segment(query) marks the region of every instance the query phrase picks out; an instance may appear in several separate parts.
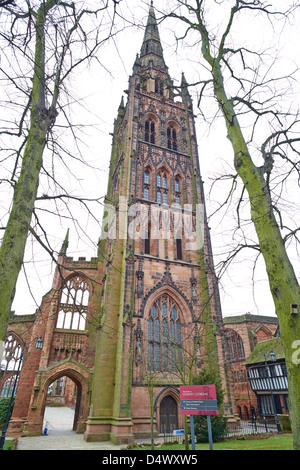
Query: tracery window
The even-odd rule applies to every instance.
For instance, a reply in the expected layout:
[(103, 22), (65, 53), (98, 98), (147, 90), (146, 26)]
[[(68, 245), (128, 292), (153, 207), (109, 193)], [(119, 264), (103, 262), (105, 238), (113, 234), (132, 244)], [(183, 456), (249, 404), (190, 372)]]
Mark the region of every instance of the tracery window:
[(231, 329), (227, 330), (227, 334), (229, 351), (229, 359), (232, 363), (233, 362), (246, 359), (245, 358), (245, 356), (243, 342), (239, 334), (235, 331)]
[(0, 397), (9, 397), (12, 395), (15, 382), (18, 379), (16, 374), (19, 367), (19, 365), (21, 369), (21, 364), (20, 364), (22, 349), (20, 342), (17, 337), (12, 334), (9, 334), (6, 339), (4, 343), (3, 351), (1, 361), (1, 373), (7, 372), (11, 372), (11, 374), (5, 381), (2, 387), (1, 393)]
[(148, 187), (144, 187), (144, 198), (145, 200), (149, 200), (149, 189)]
[(21, 344), (15, 335), (9, 334), (6, 339), (4, 343), (3, 353), (1, 363), (1, 371), (16, 371), (18, 368), (22, 350)]
[(177, 370), (182, 357), (181, 342), (181, 333), (180, 312), (178, 306), (170, 296), (164, 294), (153, 303), (148, 318), (148, 366), (150, 370), (158, 371)]
[(182, 256), (182, 242), (181, 238), (177, 238), (176, 241), (176, 258), (177, 260), (181, 260), (183, 259)]
[(89, 290), (87, 281), (78, 275), (68, 280), (62, 291), (61, 299), (57, 321), (57, 328), (77, 330), (85, 330), (88, 301), (89, 299)]
[(148, 170), (146, 170), (144, 174), (144, 184), (150, 184), (150, 174)]
[(64, 377), (60, 377), (56, 382), (55, 390), (54, 394), (57, 396), (59, 396), (63, 395), (64, 379)]
[(173, 124), (170, 124), (167, 128), (167, 145), (168, 149), (175, 150), (176, 152), (178, 148), (177, 141), (177, 132)]
[(19, 377), (15, 374), (7, 378), (4, 383), (1, 392), (1, 398), (11, 397), (12, 396), (15, 383), (17, 381), (14, 392), (14, 396), (16, 393), (18, 382)]
[(148, 118), (145, 122), (145, 141), (150, 143), (155, 144), (155, 123), (153, 119), (152, 118)]

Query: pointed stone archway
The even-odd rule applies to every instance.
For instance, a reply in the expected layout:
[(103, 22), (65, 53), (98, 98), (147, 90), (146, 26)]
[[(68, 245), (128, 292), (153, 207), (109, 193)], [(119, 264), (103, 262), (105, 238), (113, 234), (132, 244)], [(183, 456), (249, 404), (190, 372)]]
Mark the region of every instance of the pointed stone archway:
[(89, 412), (90, 400), (90, 387), (92, 376), (92, 372), (72, 358), (60, 363), (38, 371), (35, 382), (31, 404), (26, 425), (26, 431), (22, 435), (33, 435), (42, 434), (43, 421), (44, 417), (48, 389), (50, 385), (61, 377), (65, 376), (71, 379), (77, 386), (77, 396), (74, 419), (73, 428), (77, 433), (84, 433), (86, 425), (86, 420)]
[(173, 386), (167, 386), (160, 392), (156, 398), (154, 405), (154, 409), (156, 410), (156, 413), (158, 425), (158, 432), (162, 434), (167, 433), (167, 434), (172, 433), (174, 429), (177, 429), (183, 427), (183, 415), (180, 414), (180, 402), (179, 387)]

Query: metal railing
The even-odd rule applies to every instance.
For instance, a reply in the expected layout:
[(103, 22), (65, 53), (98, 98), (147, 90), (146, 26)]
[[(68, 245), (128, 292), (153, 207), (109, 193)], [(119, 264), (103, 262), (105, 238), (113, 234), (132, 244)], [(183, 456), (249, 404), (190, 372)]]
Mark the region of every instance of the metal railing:
[(240, 421), (236, 423), (228, 423), (228, 431), (226, 437), (242, 436), (247, 435), (255, 434), (268, 433), (277, 432), (277, 427), (273, 420), (254, 420), (252, 421)]
[[(261, 434), (276, 433), (278, 432), (275, 421), (271, 419), (269, 420), (266, 419), (262, 420), (242, 421), (232, 423), (228, 423), (228, 430), (224, 438), (230, 438), (234, 437)], [(165, 443), (171, 443), (175, 441), (181, 444), (184, 442), (184, 435), (173, 435), (173, 430), (169, 429), (162, 429), (162, 433), (160, 435), (160, 439)]]
[(175, 435), (173, 434), (173, 430), (178, 429), (178, 425), (177, 427), (174, 427), (174, 429), (169, 427), (167, 428), (162, 428), (160, 436), (163, 438), (163, 442), (166, 443), (179, 442), (177, 443), (182, 444), (184, 441), (184, 435)]

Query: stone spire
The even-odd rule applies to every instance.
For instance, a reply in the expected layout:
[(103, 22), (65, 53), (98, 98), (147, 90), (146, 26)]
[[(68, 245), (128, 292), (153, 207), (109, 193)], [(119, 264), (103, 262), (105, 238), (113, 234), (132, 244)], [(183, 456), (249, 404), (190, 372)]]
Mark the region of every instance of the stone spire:
[(63, 256), (66, 256), (69, 243), (69, 229), (68, 229), (64, 240), (59, 254)]
[(119, 104), (118, 112), (118, 116), (122, 116), (121, 117), (125, 114), (125, 111), (124, 98), (122, 95), (120, 106)]
[(182, 78), (180, 87), (181, 89), (181, 93), (184, 101), (186, 101), (189, 106), (192, 106), (192, 100), (189, 91), (188, 86), (189, 86), (184, 74), (184, 72), (182, 72)]
[(167, 67), (164, 60), (163, 53), (157, 22), (152, 0), (151, 2), (148, 19), (146, 27), (143, 41), (139, 58), (139, 64), (143, 67), (147, 67), (151, 65), (161, 68), (167, 71)]

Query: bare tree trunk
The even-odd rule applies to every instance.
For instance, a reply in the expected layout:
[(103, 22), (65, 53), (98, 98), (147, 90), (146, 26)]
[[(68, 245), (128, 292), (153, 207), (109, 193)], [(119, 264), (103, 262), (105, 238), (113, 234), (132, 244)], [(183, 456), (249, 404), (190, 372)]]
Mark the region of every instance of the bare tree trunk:
[(45, 19), (48, 11), (57, 2), (50, 0), (37, 13), (36, 34), (35, 60), (31, 104), (31, 111), (30, 126), (26, 145), (23, 156), (20, 177), (14, 188), (14, 194), (12, 207), (0, 250), (0, 339), (4, 341), (6, 332), (8, 319), (14, 297), (16, 284), (23, 260), (28, 231), (37, 194), (43, 153), (45, 146), (47, 133), (51, 124), (53, 111), (45, 109)]
[[(227, 25), (218, 45), (215, 36), (208, 31), (205, 15), (206, 8), (204, 0), (198, 0), (187, 2), (177, 0), (177, 9), (168, 15), (184, 22), (187, 26), (185, 39), (189, 30), (197, 31), (200, 37), (202, 54), (208, 65), (207, 69), (211, 75), (211, 79), (201, 82), (203, 87), (201, 95), (205, 86), (212, 83), (214, 96), (222, 113), (234, 154), (234, 166), (247, 191), (251, 209), (251, 217), (259, 242), (259, 247), (264, 259), (271, 293), (273, 298), (280, 328), (280, 333), (283, 343), (288, 376), (290, 409), (291, 422), (295, 449), (300, 449), (300, 368), (299, 361), (295, 359), (295, 349), (300, 339), (300, 314), (291, 314), (291, 304), (297, 305), (300, 312), (300, 287), (294, 270), (288, 255), (274, 212), (268, 181), (274, 163), (272, 156), (263, 155), (265, 164), (261, 167), (256, 166), (252, 158), (240, 125), (234, 105), (233, 99), (228, 98), (226, 91), (222, 69), (222, 64), (228, 66), (231, 75), (242, 84), (242, 79), (237, 78), (233, 70), (228, 64), (227, 54), (229, 50), (234, 53), (243, 50), (231, 45), (228, 50), (226, 44), (235, 16), (243, 10), (249, 11), (253, 10), (269, 16), (276, 15), (286, 18), (290, 12), (279, 12), (271, 9), (271, 5), (258, 1), (241, 1), (237, 0), (231, 9)], [(246, 105), (253, 111), (253, 104), (249, 100)], [(186, 8), (184, 15), (181, 8)], [(256, 89), (260, 83), (255, 83)], [(299, 142), (299, 137), (294, 139)]]
[(251, 217), (258, 237), (260, 249), (264, 259), (270, 287), (279, 323), (284, 350), (288, 376), (290, 411), (294, 442), (294, 448), (300, 450), (300, 374), (299, 365), (293, 358), (295, 347), (300, 338), (300, 316), (291, 313), (291, 304), (297, 304), (300, 308), (300, 287), (292, 265), (289, 258), (275, 217), (267, 184), (264, 175), (264, 169), (256, 167), (251, 158), (231, 102), (227, 97), (224, 89), (223, 80), (220, 70), (215, 66), (213, 70), (216, 96), (223, 113), (229, 137), (233, 147), (235, 168), (242, 180), (248, 193), (251, 206)]
[[(59, 196), (45, 194), (37, 198), (42, 167), (48, 173), (43, 160), (45, 147), (48, 143), (54, 155), (63, 160), (62, 155), (72, 154), (61, 142), (57, 142), (52, 128), (60, 109), (67, 129), (71, 129), (72, 143), (78, 138), (65, 110), (66, 104), (62, 98), (58, 102), (59, 94), (63, 95), (71, 109), (67, 81), (70, 75), (85, 62), (95, 56), (101, 44), (105, 43), (110, 36), (117, 33), (112, 31), (118, 3), (101, 0), (95, 3), (95, 9), (90, 9), (88, 3), (61, 2), (57, 0), (43, 0), (38, 3), (37, 11), (26, 2), (2, 2), (1, 6), (6, 15), (1, 34), (1, 40), (12, 57), (25, 61), (24, 70), (31, 69), (33, 60), (33, 76), (31, 82), (26, 75), (15, 71), (16, 77), (5, 70), (1, 63), (1, 71), (7, 81), (23, 98), (12, 108), (17, 111), (21, 109), (19, 127), (13, 120), (10, 126), (5, 119), (4, 130), (0, 133), (15, 137), (19, 146), (18, 138), (25, 135), (26, 139), (19, 170), (19, 160), (17, 160), (11, 181), (16, 179), (16, 167), (20, 172), (17, 182), (14, 186), (13, 199), (0, 249), (0, 340), (4, 340), (18, 277), (22, 266), (27, 238), (33, 213), (37, 219), (34, 209), (35, 201), (44, 199), (48, 204), (50, 199), (69, 197), (67, 190), (62, 194), (62, 186), (57, 182), (54, 173), (48, 176), (60, 192)], [(108, 13), (107, 28), (100, 29), (103, 18), (99, 18), (98, 13), (109, 9), (110, 4), (113, 11)], [(24, 48), (24, 55), (18, 56), (21, 43)], [(85, 205), (84, 198), (76, 198)], [(22, 101), (25, 93), (26, 104)], [(19, 69), (23, 71), (21, 62)], [(29, 120), (27, 124), (27, 111)], [(15, 153), (19, 156), (17, 149)]]

